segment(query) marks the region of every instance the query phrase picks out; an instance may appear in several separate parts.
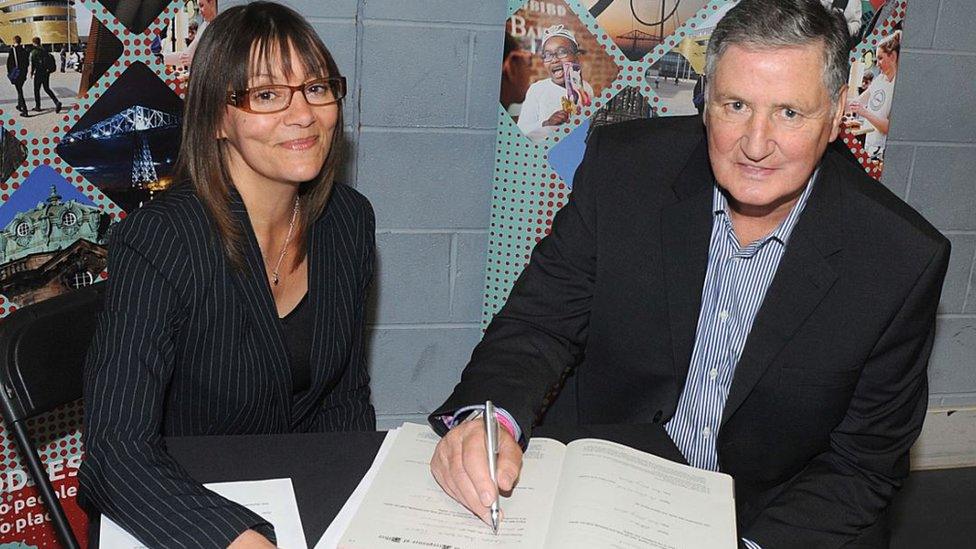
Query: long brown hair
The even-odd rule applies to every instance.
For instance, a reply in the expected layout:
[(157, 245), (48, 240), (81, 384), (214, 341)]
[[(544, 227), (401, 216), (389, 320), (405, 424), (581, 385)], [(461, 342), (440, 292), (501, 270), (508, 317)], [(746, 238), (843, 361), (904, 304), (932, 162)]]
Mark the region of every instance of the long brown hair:
[[(226, 143), (217, 137), (227, 109), (227, 91), (247, 89), (251, 72), (260, 68), (271, 74), (271, 64), (279, 64), (286, 78), (292, 76), (291, 52), (296, 51), (307, 75), (341, 76), (332, 56), (312, 27), (294, 10), (272, 2), (258, 1), (229, 8), (214, 19), (204, 31), (194, 53), (185, 104), (180, 150), (177, 169), (182, 178), (191, 182), (197, 194), (211, 214), (225, 253), (235, 268), (243, 265), (243, 235), (229, 207), (230, 193), (233, 184), (227, 168), (225, 151)], [(302, 206), (297, 240), (300, 252), (294, 259), (296, 265), (307, 253), (307, 236), (309, 227), (324, 211), (332, 189), (335, 173), (340, 162), (343, 124), (341, 100), (338, 104), (338, 118), (327, 157), (317, 177), (300, 185), (299, 196)]]

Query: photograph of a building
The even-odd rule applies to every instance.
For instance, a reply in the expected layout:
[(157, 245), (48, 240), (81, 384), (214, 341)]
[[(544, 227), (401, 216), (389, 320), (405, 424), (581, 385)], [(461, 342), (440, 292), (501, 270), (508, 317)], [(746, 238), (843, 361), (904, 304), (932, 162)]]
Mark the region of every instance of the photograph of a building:
[[(15, 35), (19, 35), (28, 43), (32, 37), (39, 37), (44, 44), (53, 44), (59, 46), (79, 43), (79, 25), (75, 7), (67, 0), (7, 0), (0, 2), (0, 39), (5, 44), (11, 44)], [(91, 24), (89, 14), (83, 24)], [(84, 34), (88, 34), (85, 28)]]
[(105, 266), (107, 255), (106, 243), (111, 218), (48, 166), (44, 165), (37, 168), (0, 208), (0, 293), (21, 307), (94, 283)]
[[(122, 52), (122, 44), (87, 8), (82, 2), (73, 0), (0, 0), (0, 50), (9, 71), (11, 54), (16, 37), (20, 37), (21, 47), (27, 50), (19, 64), (24, 64), (21, 86), (26, 104), (20, 102), (14, 82), (0, 82), (0, 103), (5, 112), (14, 113), (20, 124), (34, 134), (47, 134), (60, 122), (64, 116), (119, 57)], [(53, 70), (38, 61), (48, 55), (53, 56)]]

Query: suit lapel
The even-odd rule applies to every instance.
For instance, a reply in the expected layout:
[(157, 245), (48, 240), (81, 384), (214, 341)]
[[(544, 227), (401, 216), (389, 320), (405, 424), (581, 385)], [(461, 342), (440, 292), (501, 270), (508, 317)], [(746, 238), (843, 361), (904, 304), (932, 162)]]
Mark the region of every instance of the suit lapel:
[(828, 292), (838, 277), (828, 258), (840, 251), (843, 237), (839, 229), (844, 226), (842, 211), (842, 182), (837, 180), (831, 160), (827, 158), (822, 165), (820, 173), (803, 212), (792, 233), (776, 273), (755, 319), (736, 369), (722, 417), (723, 425), (744, 401), (775, 358)]
[(682, 390), (689, 366), (701, 303), (701, 294), (706, 272), (708, 252), (713, 217), (711, 211), (713, 180), (709, 165), (706, 142), (703, 138), (672, 186), (677, 201), (663, 208), (661, 216), (662, 252), (665, 269), (675, 377), (679, 381), (678, 394)]
[(292, 384), (282, 330), (277, 314), (277, 310), (268, 283), (259, 246), (253, 232), (245, 206), (239, 194), (233, 189), (230, 193), (230, 208), (239, 224), (243, 240), (242, 247), (244, 264), (242, 269), (234, 269), (234, 281), (239, 290), (254, 327), (251, 334), (257, 341), (257, 349), (265, 351), (270, 376), (275, 380), (279, 398), (286, 412), (286, 418), (290, 416)]

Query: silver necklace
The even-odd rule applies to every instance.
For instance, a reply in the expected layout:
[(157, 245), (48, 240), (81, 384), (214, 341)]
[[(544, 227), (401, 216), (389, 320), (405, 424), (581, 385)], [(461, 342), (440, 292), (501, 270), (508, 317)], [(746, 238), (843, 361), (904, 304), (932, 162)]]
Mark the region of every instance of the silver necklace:
[(292, 215), (287, 235), (272, 273), (272, 281), (274, 286), (278, 285), (280, 280), (279, 271), (281, 263), (287, 252), (287, 248), (292, 237), (299, 209), (299, 197), (296, 196)]

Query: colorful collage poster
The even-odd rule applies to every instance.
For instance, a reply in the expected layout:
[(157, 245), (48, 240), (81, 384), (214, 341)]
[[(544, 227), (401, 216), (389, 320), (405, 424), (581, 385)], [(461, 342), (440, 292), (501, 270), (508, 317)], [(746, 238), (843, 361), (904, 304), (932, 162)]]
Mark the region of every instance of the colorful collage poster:
[[(500, 308), (536, 242), (548, 234), (554, 213), (565, 204), (590, 131), (599, 125), (658, 116), (702, 115), (704, 106), (706, 48), (715, 26), (738, 0), (509, 0), (502, 68), (490, 232), (482, 321), (486, 324)], [(851, 34), (851, 71), (841, 139), (870, 176), (881, 179), (893, 91), (898, 70), (902, 26), (908, 2), (904, 0), (822, 0), (843, 14)], [(647, 154), (669, 154), (665, 149)]]
[[(0, 14), (0, 52), (7, 60), (7, 78), (0, 88), (0, 317), (107, 278), (106, 263), (113, 225), (172, 185), (182, 125), (182, 94), (194, 40), (217, 11), (217, 0), (81, 0), (48, 3), (34, 11), (34, 1), (8, 1)], [(0, 548), (59, 548), (50, 517), (27, 470), (11, 431), (0, 420)], [(77, 505), (77, 472), (83, 453), (81, 442), (82, 408), (80, 400), (29, 421), (27, 427), (76, 537), (85, 547), (87, 536), (87, 517)]]

